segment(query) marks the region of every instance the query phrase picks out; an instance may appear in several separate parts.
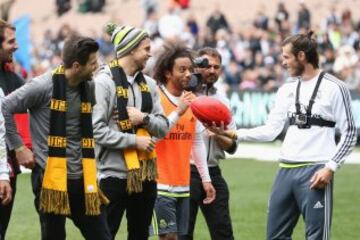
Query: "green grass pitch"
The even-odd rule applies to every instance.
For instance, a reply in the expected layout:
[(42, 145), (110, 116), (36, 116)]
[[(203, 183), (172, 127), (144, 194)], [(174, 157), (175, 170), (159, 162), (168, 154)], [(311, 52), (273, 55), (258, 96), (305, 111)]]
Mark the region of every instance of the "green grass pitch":
[[(261, 162), (252, 160), (238, 159), (228, 159), (221, 162), (222, 170), (230, 189), (230, 195), (231, 213), (235, 237), (236, 239), (257, 240), (265, 239), (266, 210), (268, 197), (273, 179), (278, 165), (274, 162)], [(351, 165), (346, 165), (336, 173), (334, 192), (334, 208), (332, 228), (332, 240), (351, 240), (360, 239), (360, 186), (359, 182), (360, 170), (360, 165)], [(7, 240), (17, 240), (40, 239), (40, 230), (38, 217), (33, 206), (33, 196), (31, 191), (30, 174), (19, 175), (17, 187), (17, 194), (13, 213), (7, 235)], [(201, 215), (199, 215), (196, 229), (195, 240), (206, 240), (210, 239), (206, 225)], [(83, 239), (80, 233), (74, 226), (71, 220), (67, 220), (67, 238), (72, 240)], [(297, 227), (294, 232), (293, 239), (304, 239), (303, 234), (304, 230), (301, 218)], [(117, 239), (126, 239), (126, 220), (123, 220)], [(152, 240), (157, 238), (153, 237)]]

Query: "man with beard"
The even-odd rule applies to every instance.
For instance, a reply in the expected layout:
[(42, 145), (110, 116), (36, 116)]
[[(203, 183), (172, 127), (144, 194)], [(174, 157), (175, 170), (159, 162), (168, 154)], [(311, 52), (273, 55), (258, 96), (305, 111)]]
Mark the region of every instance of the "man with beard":
[[(330, 239), (330, 229), (332, 214), (333, 176), (337, 169), (344, 163), (345, 159), (351, 152), (356, 142), (357, 133), (351, 108), (351, 99), (349, 91), (342, 81), (319, 69), (319, 59), (316, 40), (312, 38), (312, 32), (305, 34), (299, 34), (286, 38), (282, 44), (282, 64), (288, 71), (292, 78), (279, 89), (277, 93), (274, 106), (265, 125), (251, 129), (239, 129), (235, 132), (225, 131), (221, 128), (211, 126), (212, 131), (224, 134), (240, 141), (270, 141), (276, 139), (288, 120), (289, 124), (282, 146), (279, 159), (280, 165), (272, 190), (269, 202), (267, 230), (267, 239), (291, 239), (291, 235), (300, 215), (304, 217), (306, 239), (318, 240), (323, 239)], [(340, 140), (336, 145), (335, 138), (335, 124), (339, 129), (341, 136)]]
[[(7, 95), (23, 85), (24, 81), (20, 76), (13, 72), (12, 68), (13, 54), (17, 49), (18, 47), (15, 36), (15, 27), (8, 23), (0, 19), (0, 42), (1, 46), (0, 51), (0, 86), (4, 94)], [(20, 174), (18, 163), (19, 162), (22, 165), (26, 167), (31, 167), (31, 164), (28, 164), (28, 162), (22, 158), (23, 155), (20, 150), (22, 149), (8, 149), (7, 154), (8, 166), (10, 177), (10, 183), (12, 190), (12, 200), (14, 200), (16, 191), (16, 177), (19, 172)], [(9, 222), (14, 201), (12, 201), (6, 205), (0, 204), (0, 239), (4, 239), (7, 227)], [(16, 160), (18, 158), (18, 162)]]
[[(91, 80), (93, 72), (98, 68), (97, 57), (98, 45), (93, 39), (77, 36), (73, 36), (65, 40), (62, 54), (63, 64), (53, 70), (31, 80), (27, 84), (8, 95), (4, 100), (2, 109), (5, 117), (8, 143), (10, 149), (18, 149), (23, 154), (22, 158), (33, 166), (31, 178), (33, 190), (35, 197), (35, 206), (40, 218), (41, 230), (41, 239), (66, 239), (65, 223), (67, 215), (80, 230), (85, 239), (110, 239), (110, 234), (107, 226), (102, 204), (109, 202), (97, 186), (92, 119), (92, 106), (95, 102), (94, 93), (94, 84)], [(34, 152), (30, 151), (23, 143), (16, 129), (16, 125), (13, 119), (15, 113), (26, 111), (28, 109), (30, 113), (30, 125)]]
[(199, 172), (201, 185), (205, 192), (204, 196), (201, 200), (205, 204), (209, 204), (215, 200), (215, 191), (211, 183), (206, 160), (206, 151), (202, 135), (205, 129), (199, 121), (197, 121), (190, 110), (176, 111), (177, 108), (183, 104), (183, 101), (187, 102), (191, 101), (193, 93), (185, 91), (189, 86), (190, 79), (193, 72), (193, 64), (192, 52), (188, 49), (180, 45), (169, 44), (164, 46), (164, 50), (160, 55), (155, 65), (154, 77), (159, 83), (160, 95), (161, 103), (168, 118), (170, 123), (170, 130), (164, 139), (159, 140), (156, 145), (156, 152), (158, 156), (158, 196), (155, 203), (154, 221), (151, 229), (153, 234), (159, 235), (159, 239), (164, 240), (176, 239), (186, 234), (188, 229), (189, 218), (190, 176), (190, 163), (192, 159)]
[[(211, 239), (222, 240), (227, 240), (234, 239), (229, 208), (229, 190), (226, 182), (222, 175), (219, 165), (219, 160), (225, 158), (225, 151), (231, 154), (235, 152), (237, 147), (236, 141), (228, 137), (214, 134), (204, 130), (203, 135), (206, 148), (207, 163), (209, 168), (209, 172), (212, 183), (216, 191), (216, 199), (210, 204), (204, 204), (203, 200), (206, 194), (202, 186), (201, 178), (197, 169), (194, 165), (191, 165), (190, 205), (189, 229), (188, 234), (180, 239), (193, 239), (193, 236), (198, 210), (200, 208), (204, 216), (210, 232)], [(225, 104), (230, 108), (229, 102), (225, 95), (220, 93), (215, 85), (221, 73), (221, 56), (217, 50), (209, 47), (198, 50), (198, 57), (204, 58), (208, 60), (207, 66), (196, 70), (201, 74), (202, 87), (197, 91), (197, 95), (203, 95), (210, 96), (219, 100)], [(236, 130), (236, 126), (233, 119), (226, 129)]]
[(99, 161), (100, 179), (100, 186), (111, 202), (106, 210), (108, 223), (113, 240), (117, 234), (125, 209), (127, 219), (128, 239), (133, 240), (147, 239), (149, 234), (148, 230), (151, 220), (156, 194), (156, 176), (157, 171), (153, 137), (160, 138), (164, 137), (169, 128), (168, 122), (163, 113), (155, 80), (141, 73), (150, 57), (150, 38), (144, 30), (128, 26), (119, 27), (113, 24), (108, 24), (107, 29), (115, 48), (116, 57), (108, 66), (104, 65), (95, 78), (97, 103), (94, 108), (93, 118), (94, 132), (96, 143), (97, 156)]

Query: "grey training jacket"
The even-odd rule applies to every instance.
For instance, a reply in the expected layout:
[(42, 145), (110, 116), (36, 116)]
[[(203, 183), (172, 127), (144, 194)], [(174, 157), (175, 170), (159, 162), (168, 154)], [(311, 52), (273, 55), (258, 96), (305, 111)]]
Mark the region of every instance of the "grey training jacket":
[[(135, 148), (136, 144), (135, 139), (135, 134), (124, 133), (119, 130), (117, 123), (117, 99), (115, 82), (113, 81), (111, 72), (108, 66), (103, 66), (95, 77), (95, 86), (96, 104), (93, 110), (93, 118), (94, 136), (96, 144), (96, 156), (98, 161), (99, 177), (100, 179), (108, 177), (116, 177), (122, 179), (127, 178), (127, 170), (123, 155), (123, 150), (127, 148)], [(150, 116), (150, 122), (146, 127), (152, 136), (159, 138), (163, 138), (169, 130), (169, 125), (167, 120), (164, 116), (156, 83), (152, 78), (144, 75), (150, 90), (153, 102), (153, 108)], [(140, 109), (142, 104), (141, 93), (138, 85), (135, 81), (133, 84), (129, 84), (129, 96), (127, 106), (131, 106)]]

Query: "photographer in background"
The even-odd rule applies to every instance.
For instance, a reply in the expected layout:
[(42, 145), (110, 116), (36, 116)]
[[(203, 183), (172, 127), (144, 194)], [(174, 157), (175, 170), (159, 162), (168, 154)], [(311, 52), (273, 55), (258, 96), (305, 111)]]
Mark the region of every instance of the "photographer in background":
[[(217, 194), (216, 199), (210, 204), (204, 204), (203, 200), (206, 195), (202, 185), (201, 177), (195, 165), (191, 165), (190, 207), (189, 228), (188, 234), (180, 239), (193, 239), (194, 230), (198, 209), (200, 208), (206, 220), (210, 233), (212, 239), (220, 240), (225, 239), (229, 240), (234, 239), (229, 209), (229, 192), (227, 184), (221, 173), (219, 165), (219, 160), (225, 158), (225, 151), (231, 154), (235, 152), (237, 145), (235, 141), (230, 138), (214, 134), (204, 130), (203, 137), (206, 147), (206, 154), (210, 177)], [(219, 93), (214, 85), (217, 81), (221, 73), (221, 56), (217, 50), (213, 48), (206, 47), (199, 50), (198, 55), (194, 62), (197, 67), (197, 72), (192, 79), (196, 83), (195, 79), (199, 80), (197, 88), (195, 87), (197, 95), (204, 95), (211, 96), (221, 101), (230, 108), (228, 99), (223, 94)], [(234, 120), (226, 127), (229, 129), (237, 129)]]

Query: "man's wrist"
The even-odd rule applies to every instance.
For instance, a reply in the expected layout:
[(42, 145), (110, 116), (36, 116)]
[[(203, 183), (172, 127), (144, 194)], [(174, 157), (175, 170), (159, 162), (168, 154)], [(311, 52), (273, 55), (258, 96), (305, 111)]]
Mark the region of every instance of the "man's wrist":
[(238, 138), (237, 133), (236, 131), (231, 131), (227, 133), (227, 136), (233, 140), (235, 140), (235, 142)]
[(150, 118), (149, 114), (144, 114), (142, 121), (143, 121), (143, 124), (148, 125), (150, 122)]
[(330, 161), (325, 164), (325, 168), (326, 168), (332, 171), (332, 172), (336, 172), (336, 171), (338, 167), (337, 163), (333, 161)]

